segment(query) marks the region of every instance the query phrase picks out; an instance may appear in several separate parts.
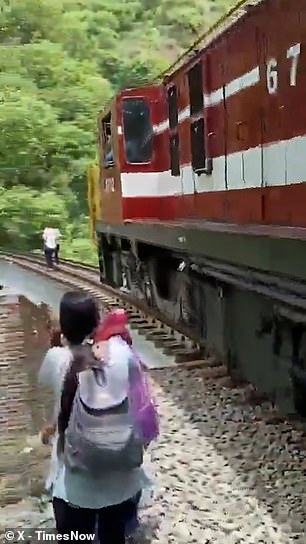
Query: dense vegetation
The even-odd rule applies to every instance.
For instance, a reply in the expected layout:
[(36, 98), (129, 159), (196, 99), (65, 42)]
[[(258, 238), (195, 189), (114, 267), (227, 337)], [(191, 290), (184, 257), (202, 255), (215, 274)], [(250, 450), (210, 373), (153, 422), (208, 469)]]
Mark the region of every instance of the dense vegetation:
[(89, 238), (86, 195), (86, 171), (88, 163), (95, 157), (95, 117), (118, 87), (153, 79), (187, 46), (233, 3), (229, 0), (116, 0), (0, 0), (1, 33), (0, 38), (0, 246), (23, 250), (41, 248), (41, 232), (46, 223), (60, 227), (64, 235), (63, 252), (67, 257), (75, 257), (90, 261), (95, 257)]

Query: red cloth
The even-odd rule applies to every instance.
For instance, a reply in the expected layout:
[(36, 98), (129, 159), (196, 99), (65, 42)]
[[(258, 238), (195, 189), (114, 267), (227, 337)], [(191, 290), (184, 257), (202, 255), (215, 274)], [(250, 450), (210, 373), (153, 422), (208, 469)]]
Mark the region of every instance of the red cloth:
[(130, 345), (132, 345), (132, 339), (129, 332), (127, 328), (127, 315), (123, 309), (119, 309), (110, 312), (102, 319), (98, 327), (93, 336), (93, 341), (96, 343), (109, 340), (112, 336), (119, 336)]

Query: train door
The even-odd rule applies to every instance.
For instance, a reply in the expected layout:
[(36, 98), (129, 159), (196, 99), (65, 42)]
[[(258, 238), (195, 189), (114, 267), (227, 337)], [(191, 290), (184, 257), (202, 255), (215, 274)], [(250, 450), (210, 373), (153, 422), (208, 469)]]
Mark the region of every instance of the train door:
[(251, 223), (260, 223), (262, 219), (262, 201), (261, 197), (262, 175), (262, 133), (261, 108), (263, 96), (260, 78), (259, 57), (262, 45), (258, 35), (258, 21), (250, 16), (244, 20), (237, 29), (224, 40), (223, 59), (224, 84), (223, 91), (223, 99), (226, 117), (225, 135), (226, 143), (226, 196), (224, 202), (224, 217), (227, 221), (240, 224)]
[(101, 214), (101, 221), (114, 224), (122, 222), (121, 184), (120, 176), (118, 152), (118, 140), (116, 118), (116, 108), (112, 107), (109, 111), (101, 115), (99, 119), (100, 158), (100, 188), (101, 200), (100, 204)]
[[(279, 30), (276, 25), (268, 20), (269, 14), (268, 6), (262, 15), (265, 22), (262, 29), (258, 29), (258, 50), (259, 64), (262, 74), (262, 79), (264, 83), (261, 90), (262, 95), (262, 108), (261, 112), (262, 124), (262, 186), (267, 187), (271, 185), (281, 185), (285, 184), (286, 169), (286, 155), (284, 147), (275, 145), (275, 146), (268, 145), (271, 141), (276, 142), (280, 141), (283, 130), (282, 97), (279, 96), (278, 81), (279, 83)], [(262, 194), (265, 195), (266, 191)]]
[(195, 176), (191, 166), (190, 151), (190, 132), (189, 128), (190, 122), (190, 113), (188, 93), (185, 82), (185, 74), (183, 74), (167, 88), (168, 98), (169, 138), (170, 170), (173, 187), (175, 188), (177, 207), (176, 212), (176, 216), (180, 218), (193, 216), (194, 210)]
[(196, 216), (218, 221), (223, 216), (220, 196), (216, 198), (216, 190), (226, 190), (226, 114), (223, 93), (224, 79), (223, 66), (224, 62), (223, 45), (217, 45), (207, 51), (191, 69), (188, 75), (190, 89), (191, 123), (190, 129), (191, 135), (191, 161), (195, 177), (196, 189)]

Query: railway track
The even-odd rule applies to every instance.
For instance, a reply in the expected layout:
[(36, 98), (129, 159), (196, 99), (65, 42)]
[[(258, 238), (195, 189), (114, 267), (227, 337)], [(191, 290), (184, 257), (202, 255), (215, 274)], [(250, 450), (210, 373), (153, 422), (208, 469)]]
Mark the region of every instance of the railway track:
[(148, 341), (152, 343), (166, 355), (172, 357), (177, 365), (182, 365), (192, 368), (201, 367), (207, 377), (216, 378), (226, 377), (227, 369), (214, 357), (208, 354), (204, 346), (199, 343), (193, 333), (184, 327), (180, 327), (166, 319), (153, 309), (140, 302), (136, 301), (130, 295), (112, 287), (101, 284), (97, 267), (83, 265), (79, 263), (68, 261), (62, 261), (60, 267), (50, 270), (46, 268), (44, 259), (38, 256), (30, 255), (17, 255), (10, 253), (0, 254), (0, 257), (6, 261), (14, 263), (23, 268), (40, 274), (53, 280), (72, 288), (82, 289), (92, 294), (105, 309), (122, 307), (127, 311), (130, 327), (134, 329)]
[[(82, 289), (92, 294), (104, 308), (124, 307), (129, 315), (130, 325), (161, 351), (173, 357), (176, 366), (150, 368), (161, 416), (162, 432), (159, 441), (151, 450), (156, 482), (154, 503), (142, 513), (145, 536), (135, 540), (136, 544), (165, 544), (171, 542), (181, 544), (201, 542), (209, 544), (303, 544), (305, 540), (306, 503), (303, 499), (306, 486), (306, 453), (297, 445), (303, 434), (290, 423), (281, 419), (271, 422), (276, 413), (269, 402), (253, 405), (247, 396), (248, 386), (231, 387), (226, 368), (214, 358), (209, 356), (193, 336), (166, 323), (149, 309), (137, 304), (126, 294), (101, 284), (97, 269), (65, 261), (58, 270), (46, 270), (43, 258), (6, 254), (2, 258), (23, 268), (61, 283), (69, 289), (74, 288)], [(11, 410), (3, 424), (3, 430), (11, 427), (12, 436), (20, 434), (22, 425), (26, 426), (26, 420), (15, 418), (14, 397), (18, 400), (25, 418), (23, 374), (22, 343), (16, 343), (16, 333), (10, 334), (11, 328), (19, 330), (20, 324), (14, 314), (7, 320), (5, 307), (4, 315), (0, 320), (0, 335), (5, 335), (1, 348), (3, 362), (0, 372), (1, 383), (9, 386), (4, 404)], [(15, 470), (22, 471), (18, 464), (29, 465), (25, 453), (16, 457)], [(38, 466), (41, 454), (34, 450), (32, 464)], [(32, 525), (37, 528), (40, 513), (34, 511)], [(23, 527), (24, 522), (22, 518), (10, 525)], [(14, 374), (17, 357), (19, 367), (18, 376)], [(15, 493), (6, 495), (6, 500), (14, 500)], [(29, 468), (27, 478), (32, 479), (32, 473)]]
[[(12, 262), (25, 269), (42, 275), (66, 286), (70, 289), (82, 289), (91, 294), (96, 298), (104, 309), (108, 309), (121, 307), (125, 309), (129, 319), (129, 324), (132, 330), (136, 330), (147, 342), (152, 342), (157, 349), (175, 363), (175, 365), (190, 369), (201, 369), (201, 375), (208, 379), (216, 380), (220, 383), (232, 388), (246, 388), (246, 397), (248, 402), (255, 405), (267, 402), (267, 397), (258, 393), (252, 385), (235, 380), (228, 374), (228, 370), (216, 356), (208, 352), (205, 346), (199, 341), (191, 330), (172, 322), (153, 308), (149, 307), (144, 302), (137, 300), (129, 294), (113, 287), (101, 283), (98, 266), (84, 265), (85, 264), (61, 258), (61, 266), (52, 270), (46, 268), (44, 257), (37, 255), (29, 255), (0, 252), (0, 257), (7, 261)], [(285, 421), (286, 417), (279, 413), (277, 407), (271, 404), (267, 417), (270, 422)], [(303, 424), (295, 418), (292, 424), (299, 429), (304, 429)], [(162, 364), (157, 367), (163, 369)]]
[[(169, 367), (169, 360), (177, 367), (188, 369), (200, 369), (202, 377), (233, 389), (244, 389), (246, 401), (254, 406), (262, 404), (269, 405), (265, 418), (269, 423), (276, 423), (280, 421), (287, 421), (287, 417), (280, 413), (275, 405), (270, 402), (267, 396), (260, 394), (251, 384), (244, 382), (238, 382), (230, 376), (226, 367), (214, 354), (209, 353), (205, 347), (195, 336), (193, 332), (171, 321), (153, 308), (148, 307), (144, 302), (136, 300), (129, 294), (113, 287), (100, 283), (99, 268), (74, 261), (62, 259), (60, 267), (51, 270), (46, 268), (45, 260), (42, 256), (7, 253), (0, 253), (0, 258), (66, 286), (69, 289), (82, 289), (95, 297), (104, 309), (123, 307), (128, 315), (130, 327), (147, 341), (152, 343), (157, 349), (157, 353), (161, 353), (168, 358), (165, 367)], [(304, 430), (304, 423), (294, 417), (290, 422), (297, 430)], [(164, 369), (163, 363), (156, 365), (147, 365), (149, 369), (155, 368)]]

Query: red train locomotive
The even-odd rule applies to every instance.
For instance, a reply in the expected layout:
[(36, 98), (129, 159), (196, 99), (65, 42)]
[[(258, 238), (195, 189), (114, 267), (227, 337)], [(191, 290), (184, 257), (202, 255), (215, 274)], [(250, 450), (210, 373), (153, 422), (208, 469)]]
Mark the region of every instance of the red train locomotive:
[(256, 0), (252, 2), (243, 2), (208, 33), (199, 44), (173, 66), (160, 85), (126, 89), (119, 93), (108, 110), (99, 116), (99, 177), (90, 176), (89, 197), (91, 213), (98, 241), (101, 278), (112, 285), (121, 286), (177, 321), (192, 327), (209, 348), (217, 352), (227, 364), (231, 373), (242, 376), (273, 398), (287, 412), (306, 414), (303, 399), (306, 392), (305, 338), (306, 308), (306, 114), (305, 100), (306, 78), (306, 2), (299, 0)]

